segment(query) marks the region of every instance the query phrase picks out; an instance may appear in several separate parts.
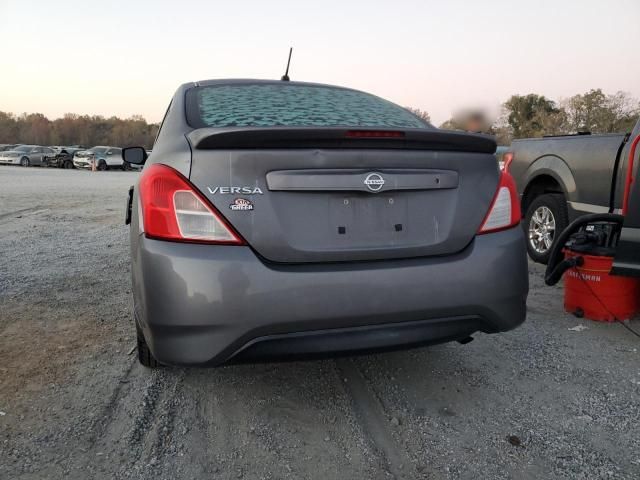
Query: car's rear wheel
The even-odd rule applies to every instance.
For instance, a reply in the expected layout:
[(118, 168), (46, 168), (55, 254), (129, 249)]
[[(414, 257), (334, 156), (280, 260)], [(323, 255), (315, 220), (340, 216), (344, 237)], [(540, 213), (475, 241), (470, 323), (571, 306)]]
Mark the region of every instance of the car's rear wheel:
[(549, 258), (550, 252), (554, 244), (555, 240), (559, 235), (568, 225), (568, 219), (567, 204), (563, 194), (544, 194), (535, 198), (528, 207), (525, 216), (524, 226), (527, 243), (528, 254), (532, 260), (538, 263), (546, 264)]
[(23, 167), (28, 167), (30, 166), (30, 162), (28, 158), (29, 157), (23, 157), (20, 162), (20, 165)]
[(149, 349), (143, 334), (136, 322), (137, 347), (139, 363), (148, 368), (157, 368), (161, 366), (161, 365), (155, 358)]
[(97, 166), (97, 169), (100, 171), (106, 171), (107, 169), (107, 165), (105, 161), (104, 160), (100, 160)]

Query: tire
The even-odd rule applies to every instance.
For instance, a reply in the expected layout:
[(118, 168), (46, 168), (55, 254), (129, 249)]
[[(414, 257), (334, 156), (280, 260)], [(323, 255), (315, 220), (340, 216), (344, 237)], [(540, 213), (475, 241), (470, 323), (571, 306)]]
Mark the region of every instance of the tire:
[(97, 170), (101, 171), (105, 171), (109, 168), (104, 160), (100, 160), (98, 163), (97, 168)]
[(148, 368), (157, 368), (161, 366), (161, 365), (155, 358), (149, 349), (145, 339), (142, 332), (136, 323), (137, 347), (138, 357), (139, 363)]
[(72, 169), (74, 168), (73, 164), (71, 160), (67, 160), (63, 162), (62, 168), (67, 169)]
[(547, 264), (551, 250), (554, 244), (555, 240), (560, 234), (569, 224), (568, 216), (567, 203), (563, 194), (552, 194), (543, 194), (533, 199), (526, 212), (523, 224), (525, 234), (527, 249), (529, 256), (533, 261), (538, 263)]
[(22, 159), (21, 157), (20, 165), (23, 167), (28, 167), (30, 166), (30, 162), (28, 158), (29, 157), (23, 157)]
[(129, 163), (127, 162), (123, 162), (121, 169), (124, 171), (128, 171), (131, 170), (131, 167)]

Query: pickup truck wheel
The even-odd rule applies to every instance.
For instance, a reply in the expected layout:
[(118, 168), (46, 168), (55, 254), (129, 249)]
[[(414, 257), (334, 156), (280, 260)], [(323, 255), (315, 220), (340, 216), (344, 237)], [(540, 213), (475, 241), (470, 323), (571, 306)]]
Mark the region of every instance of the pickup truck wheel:
[(137, 347), (139, 363), (148, 368), (157, 368), (161, 366), (161, 365), (155, 358), (149, 349), (145, 339), (140, 329), (136, 323)]
[(67, 160), (63, 163), (62, 167), (65, 169), (73, 169), (73, 165), (72, 161), (68, 160)]
[(528, 207), (525, 216), (524, 226), (528, 253), (531, 259), (538, 263), (546, 264), (555, 240), (558, 236), (568, 225), (568, 213), (566, 200), (562, 194), (544, 194), (535, 198)]

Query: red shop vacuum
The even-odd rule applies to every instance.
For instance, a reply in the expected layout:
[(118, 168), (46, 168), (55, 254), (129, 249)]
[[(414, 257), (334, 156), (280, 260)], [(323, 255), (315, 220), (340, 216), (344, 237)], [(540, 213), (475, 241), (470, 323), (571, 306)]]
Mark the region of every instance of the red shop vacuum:
[(611, 213), (586, 215), (579, 218), (570, 224), (560, 235), (551, 252), (545, 275), (545, 284), (554, 286), (564, 274), (564, 306), (566, 311), (592, 320), (609, 322), (626, 320), (640, 313), (640, 278), (629, 277), (612, 274), (612, 267), (625, 217), (628, 210), (630, 191), (633, 182), (632, 171), (635, 148), (640, 140), (640, 136), (634, 140), (630, 153), (621, 215)]

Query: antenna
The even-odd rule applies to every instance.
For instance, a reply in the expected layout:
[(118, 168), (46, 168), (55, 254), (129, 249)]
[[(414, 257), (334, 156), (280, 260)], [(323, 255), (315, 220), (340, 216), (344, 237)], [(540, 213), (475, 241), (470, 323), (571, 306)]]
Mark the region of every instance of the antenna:
[(288, 75), (290, 63), (292, 52), (292, 47), (290, 47), (290, 48), (287, 65), (285, 73), (281, 78), (281, 81), (290, 81), (290, 79)]

